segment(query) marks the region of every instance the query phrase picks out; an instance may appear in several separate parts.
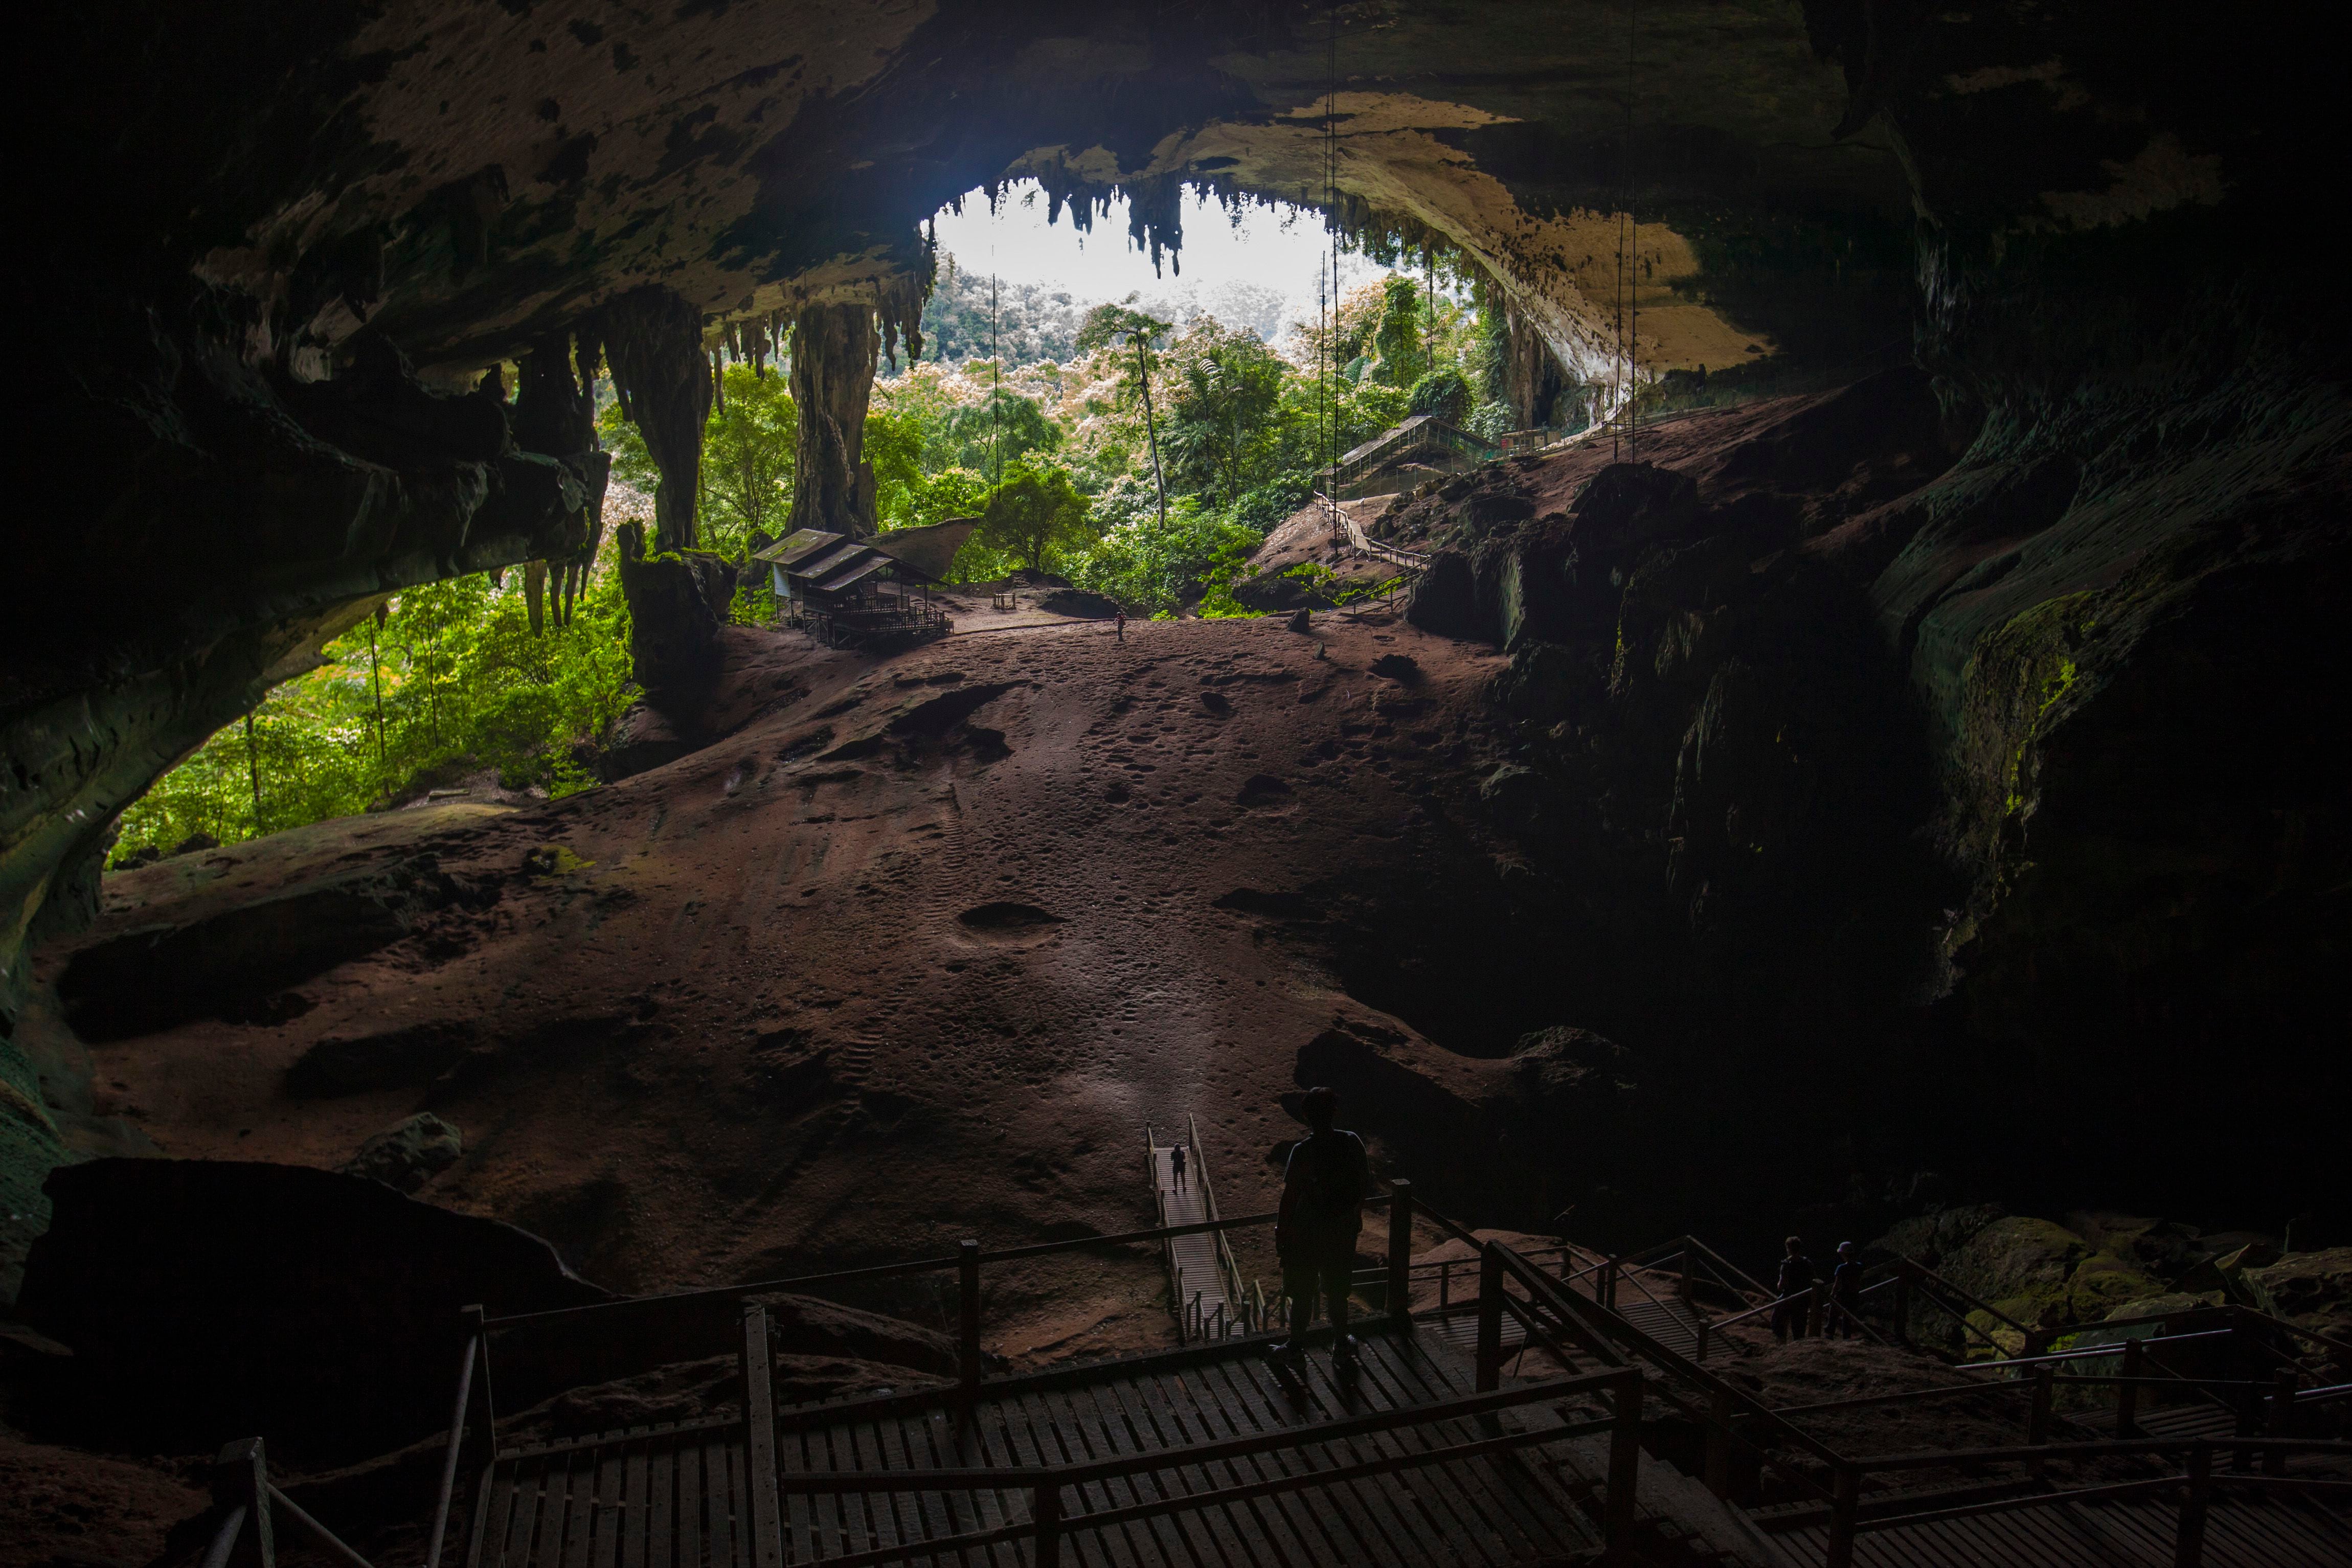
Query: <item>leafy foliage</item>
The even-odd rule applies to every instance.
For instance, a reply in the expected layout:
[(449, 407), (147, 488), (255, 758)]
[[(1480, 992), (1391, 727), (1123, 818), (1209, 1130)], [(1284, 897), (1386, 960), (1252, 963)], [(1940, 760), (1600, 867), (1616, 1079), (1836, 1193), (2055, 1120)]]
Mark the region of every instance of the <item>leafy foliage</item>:
[[(150, 846), (167, 851), (199, 831), (225, 843), (329, 817), (359, 813), (398, 794), (418, 779), (493, 767), (509, 789), (538, 785), (562, 796), (593, 782), (573, 757), (573, 747), (599, 737), (625, 706), (629, 695), (628, 618), (607, 548), (568, 624), (530, 634), (520, 571), (509, 571), (501, 587), (481, 574), (423, 585), (398, 594), (380, 625), (373, 616), (328, 647), (325, 664), (273, 690), (253, 712), (250, 737), (243, 723), (222, 729), (123, 814), (121, 852)], [(254, 777), (257, 768), (261, 808), (256, 819)]]
[[(725, 406), (714, 408), (707, 425), (697, 519), (700, 546), (733, 559), (741, 558), (755, 532), (779, 538), (791, 506), (796, 461), (797, 410), (783, 375), (772, 368), (763, 377), (748, 365), (736, 362), (725, 368)], [(616, 401), (604, 406), (598, 420), (600, 439), (614, 456), (614, 476), (651, 496), (660, 476), (635, 427), (622, 417)]]
[[(1508, 344), (1500, 312), (1438, 297), (1433, 312), (1414, 279), (1398, 275), (1349, 291), (1327, 323), (1296, 325), (1278, 349), (1266, 343), (1262, 299), (1229, 321), (1195, 314), (1181, 331), (1136, 298), (1087, 310), (1032, 286), (999, 287), (996, 315), (1002, 362), (985, 358), (984, 279), (949, 271), (925, 320), (938, 355), (877, 383), (864, 436), (884, 528), (982, 518), (953, 569), (963, 580), (994, 580), (1017, 565), (1057, 571), (1142, 613), (1245, 614), (1228, 591), (1266, 533), (1307, 502), (1321, 463), (1420, 411), (1440, 413), (1490, 435), (1510, 427), (1503, 393)], [(410, 590), (330, 649), (327, 664), (273, 691), (255, 712), (250, 747), (242, 723), (222, 730), (124, 815), (123, 849), (171, 847), (196, 831), (226, 841), (380, 804), (432, 779), (492, 766), (509, 784), (566, 792), (590, 781), (575, 751), (604, 732), (630, 699), (626, 610), (608, 561), (600, 565), (570, 624), (530, 635), (520, 570), (497, 585), (482, 575)], [(783, 531), (793, 488), (797, 415), (784, 374), (730, 364), (707, 430), (698, 528), (703, 547), (732, 559)], [(608, 405), (598, 423), (618, 484), (650, 497), (659, 477), (636, 432)], [(730, 618), (750, 624), (774, 613), (768, 574), (744, 573)], [(1163, 522), (1149, 453), (1156, 434), (1170, 493)], [(257, 765), (263, 788), (257, 821), (251, 788)]]
[(1472, 410), (1473, 392), (1469, 381), (1457, 366), (1443, 365), (1423, 374), (1412, 387), (1408, 396), (1409, 413), (1432, 415), (1458, 425), (1465, 422)]
[(1200, 319), (1172, 347), (1168, 356), (1167, 424), (1160, 442), (1171, 486), (1228, 502), (1270, 477), (1286, 455), (1283, 423), (1275, 419), (1291, 369), (1252, 331), (1227, 328), (1210, 318)]
[(1367, 373), (1379, 384), (1409, 389), (1428, 369), (1431, 358), (1425, 340), (1426, 328), (1420, 288), (1411, 278), (1392, 274), (1383, 280), (1381, 312), (1371, 340), (1371, 350), (1375, 358)]
[(988, 493), (975, 536), (985, 548), (1015, 556), (1034, 569), (1041, 568), (1048, 549), (1066, 552), (1091, 540), (1094, 533), (1087, 499), (1076, 488), (1066, 468), (1024, 464)]
[(1066, 361), (1078, 351), (1076, 341), (1084, 311), (1068, 292), (996, 277), (992, 300), (992, 276), (960, 267), (951, 257), (944, 259), (921, 319), (929, 360), (951, 362), (1002, 358), (1009, 364)]
[(993, 475), (1003, 473), (1031, 452), (1050, 451), (1061, 444), (1064, 433), (1048, 419), (1037, 401), (1001, 388), (993, 388), (979, 403), (958, 406), (949, 413), (944, 433), (957, 466)]

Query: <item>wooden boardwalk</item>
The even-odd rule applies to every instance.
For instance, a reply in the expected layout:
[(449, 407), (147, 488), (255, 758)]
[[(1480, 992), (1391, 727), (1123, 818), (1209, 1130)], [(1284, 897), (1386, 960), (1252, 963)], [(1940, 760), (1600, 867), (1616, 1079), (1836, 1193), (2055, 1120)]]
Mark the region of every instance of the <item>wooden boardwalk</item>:
[[(852, 1492), (795, 1489), (795, 1479), (851, 1473), (1050, 1466), (1150, 1454), (1418, 1406), (1472, 1392), (1471, 1368), (1433, 1335), (1365, 1334), (1357, 1375), (1338, 1378), (1328, 1353), (1311, 1354), (1296, 1371), (1269, 1364), (1261, 1344), (1234, 1343), (983, 1384), (968, 1413), (944, 1392), (781, 1408), (774, 1415), (780, 1539), (760, 1552), (753, 1468), (742, 1424), (624, 1431), (549, 1451), (502, 1454), (487, 1491), (479, 1568), (740, 1568), (821, 1563), (1030, 1521), (1028, 1489)], [(1318, 1442), (1204, 1466), (1181, 1463), (1066, 1490), (1061, 1562), (1114, 1568), (1314, 1568), (1367, 1563), (1507, 1564), (1583, 1559), (1600, 1551), (1591, 1491), (1564, 1451), (1572, 1438), (1218, 1503), (1091, 1530), (1087, 1513), (1321, 1472), (1563, 1424), (1559, 1411), (1538, 1405)], [(1031, 1541), (910, 1554), (902, 1561), (1013, 1567), (1034, 1561)]]
[[(2057, 1503), (1865, 1532), (1855, 1538), (1853, 1558), (1856, 1568), (2175, 1568), (2177, 1508), (2167, 1502), (2132, 1499)], [(2207, 1514), (2202, 1568), (2342, 1568), (2352, 1562), (2352, 1529), (2343, 1514), (2300, 1498), (2217, 1497)], [(1826, 1560), (1828, 1529), (1819, 1526), (1778, 1535), (1775, 1543), (1791, 1564), (1818, 1564)]]
[[(1181, 1322), (1230, 1326), (1235, 1322), (1237, 1304), (1229, 1300), (1226, 1283), (1217, 1260), (1217, 1235), (1206, 1232), (1171, 1239), (1172, 1301)], [(1182, 1183), (1176, 1182), (1172, 1163), (1174, 1145), (1160, 1145), (1150, 1149), (1153, 1179), (1163, 1226), (1174, 1227), (1210, 1219), (1206, 1177), (1197, 1155), (1188, 1153), (1189, 1168)]]
[[(1361, 1361), (1343, 1376), (1326, 1350), (1275, 1364), (1259, 1338), (1226, 1338), (1188, 1312), (1188, 1348), (1012, 1376), (982, 1376), (980, 1249), (814, 1277), (818, 1281), (959, 1274), (961, 1382), (781, 1409), (772, 1406), (767, 1304), (750, 1286), (574, 1312), (740, 1310), (740, 1412), (689, 1424), (612, 1430), (534, 1448), (476, 1449), (463, 1561), (468, 1568), (873, 1568), (903, 1562), (1053, 1568), (1067, 1561), (1114, 1568), (1321, 1568), (1322, 1564), (1489, 1565), (1597, 1562), (1602, 1535), (1678, 1563), (1860, 1564), (1864, 1568), (2163, 1568), (2191, 1559), (2213, 1568), (2342, 1568), (2352, 1563), (2352, 1510), (2342, 1489), (2352, 1447), (2290, 1436), (2102, 1440), (2053, 1435), (2046, 1401), (2029, 1420), (2026, 1445), (1870, 1457), (1836, 1453), (1785, 1417), (1840, 1403), (1769, 1410), (1696, 1364), (1699, 1244), (1685, 1237), (1676, 1274), (1650, 1254), (1612, 1260), (1562, 1249), (1555, 1269), (1434, 1216), (1454, 1239), (1480, 1249), (1484, 1294), (1441, 1309), (1457, 1258), (1413, 1264), (1418, 1332), (1377, 1318), (1360, 1324)], [(1765, 1438), (1811, 1501), (1750, 1510), (1728, 1504), (1727, 1449), (1644, 1462), (1636, 1441), (1645, 1388), (1651, 1407), (1724, 1409), (1708, 1432)], [(1179, 1188), (1167, 1149), (1146, 1136), (1160, 1228), (1113, 1239), (1159, 1242), (1216, 1320), (1229, 1271), (1208, 1237), (1166, 1234), (1215, 1218), (1213, 1189), (1198, 1159)], [(2142, 1479), (2048, 1492), (2047, 1458), (2095, 1452)], [(2141, 1412), (2142, 1427), (2204, 1431), (2242, 1416), (2208, 1403)], [(1970, 1479), (1958, 1490), (1889, 1490), (1883, 1478), (1949, 1469)], [(1480, 1375), (1469, 1348), (1480, 1312), (1508, 1334)], [(558, 1312), (483, 1325), (460, 1376), (459, 1409), (488, 1335)], [(1519, 1329), (1549, 1347), (1517, 1382)], [(992, 1254), (1001, 1262), (1064, 1248), (1053, 1241)], [(463, 1459), (464, 1426), (453, 1427), (448, 1475)], [(2228, 1469), (2260, 1452), (2269, 1477)], [(1835, 1489), (1804, 1479), (1817, 1460)]]

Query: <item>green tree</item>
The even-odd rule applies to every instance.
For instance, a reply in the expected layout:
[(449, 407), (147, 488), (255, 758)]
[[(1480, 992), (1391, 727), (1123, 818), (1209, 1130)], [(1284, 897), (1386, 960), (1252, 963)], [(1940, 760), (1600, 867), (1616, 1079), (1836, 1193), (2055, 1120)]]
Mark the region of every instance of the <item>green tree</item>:
[(1383, 280), (1381, 311), (1370, 345), (1374, 359), (1367, 372), (1379, 384), (1401, 389), (1409, 388), (1428, 370), (1430, 361), (1425, 340), (1425, 322), (1420, 289), (1412, 278), (1391, 273)]
[(877, 520), (882, 528), (908, 526), (919, 493), (927, 478), (923, 459), (928, 433), (923, 419), (915, 412), (886, 409), (866, 414), (862, 455), (876, 475)]
[(1467, 419), (1473, 404), (1473, 391), (1469, 381), (1459, 368), (1451, 364), (1442, 364), (1428, 371), (1412, 385), (1408, 399), (1408, 411), (1413, 414), (1430, 414), (1459, 426)]
[(1168, 413), (1165, 441), (1170, 476), (1177, 486), (1227, 504), (1270, 476), (1281, 455), (1283, 431), (1276, 417), (1290, 367), (1252, 331), (1228, 328), (1207, 317), (1197, 319), (1168, 353)]
[(1081, 354), (1121, 341), (1132, 347), (1135, 354), (1135, 386), (1139, 392), (1152, 465), (1160, 522), (1166, 524), (1168, 507), (1166, 480), (1160, 452), (1151, 396), (1151, 344), (1171, 329), (1172, 325), (1132, 308), (1138, 296), (1131, 293), (1122, 304), (1101, 304), (1087, 313), (1076, 343)]
[(978, 402), (955, 407), (946, 417), (945, 434), (954, 451), (954, 465), (1000, 477), (1027, 454), (1058, 448), (1064, 436), (1035, 400), (996, 387)]
[(740, 559), (755, 531), (777, 538), (790, 511), (796, 463), (797, 410), (782, 374), (757, 375), (751, 366), (737, 363), (724, 369), (724, 403), (715, 407), (705, 430), (699, 525), (704, 547)]
[[(610, 543), (569, 623), (530, 632), (521, 572), (509, 571), (500, 584), (481, 574), (411, 587), (393, 600), (381, 624), (373, 615), (326, 649), (326, 664), (272, 690), (253, 712), (250, 746), (243, 722), (227, 726), (149, 789), (121, 820), (122, 853), (151, 846), (166, 852), (197, 831), (226, 842), (363, 810), (428, 781), (493, 767), (510, 788), (539, 785), (560, 796), (594, 782), (574, 758), (574, 747), (600, 737), (631, 699), (627, 610), (610, 561)], [(258, 771), (262, 810), (256, 817), (252, 779)]]
[(1067, 470), (1056, 465), (1024, 464), (988, 492), (975, 536), (985, 548), (1022, 559), (1033, 569), (1042, 570), (1046, 552), (1071, 550), (1095, 538), (1087, 498), (1078, 490)]
[[(698, 527), (704, 547), (740, 559), (756, 531), (776, 538), (790, 512), (796, 461), (797, 410), (783, 375), (773, 371), (761, 377), (750, 365), (735, 363), (724, 369), (724, 406), (715, 406), (705, 428)], [(660, 476), (635, 427), (622, 417), (616, 401), (599, 412), (602, 442), (612, 454), (614, 476), (650, 496)]]

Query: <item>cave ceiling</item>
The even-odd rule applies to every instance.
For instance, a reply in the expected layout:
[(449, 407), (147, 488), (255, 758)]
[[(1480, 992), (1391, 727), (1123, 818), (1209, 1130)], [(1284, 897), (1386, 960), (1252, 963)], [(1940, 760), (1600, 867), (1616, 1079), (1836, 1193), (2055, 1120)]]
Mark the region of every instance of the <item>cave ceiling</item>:
[[(1621, 216), (1639, 218), (1643, 370), (1769, 359), (1825, 369), (1914, 340), (1948, 401), (2021, 453), (2040, 420), (2105, 421), (2265, 354), (2266, 374), (2328, 355), (2342, 291), (2325, 245), (2249, 240), (2341, 183), (2326, 56), (2289, 12), (2225, 27), (2210, 7), (1992, 4), (1941, 9), (1885, 0), (1373, 0), (1341, 5), (694, 1), (653, 9), (590, 0), (339, 0), (293, 6), (123, 4), (36, 16), (20, 50), (57, 91), (26, 120), (21, 156), (33, 480), (0, 581), (0, 1033), (13, 1016), (24, 947), (88, 917), (111, 821), (150, 783), (388, 592), (434, 579), (588, 550), (603, 460), (587, 423), (557, 441), (477, 371), (651, 312), (684, 323), (669, 367), (704, 386), (690, 333), (808, 304), (867, 303), (909, 325), (929, 274), (922, 220), (972, 189), (1034, 176), (1081, 222), (1123, 193), (1141, 244), (1177, 246), (1183, 185), (1328, 207), (1349, 231), (1465, 256), (1507, 297), (1515, 356), (1547, 344), (1559, 375), (1600, 382), (1617, 361), (1612, 300)], [(2068, 580), (2012, 571), (1937, 653), (1932, 691), (1958, 690), (1981, 623)], [(2070, 474), (2108, 436), (2042, 432)], [(2005, 545), (2031, 527), (1982, 522)]]
[[(1335, 112), (1335, 192), (1349, 223), (1454, 247), (1510, 292), (1573, 373), (1605, 374), (1626, 171), (1628, 11), (1620, 4), (1353, 5), (1328, 12), (1305, 7), (704, 4), (656, 11), (577, 0), (496, 5), (403, 4), (354, 13), (296, 57), (236, 61), (270, 104), (235, 139), (186, 141), (174, 183), (197, 194), (170, 237), (196, 276), (257, 306), (255, 347), (316, 378), (363, 321), (393, 336), (428, 372), (478, 370), (628, 287), (657, 281), (714, 317), (763, 315), (815, 298), (904, 294), (924, 269), (921, 219), (972, 187), (1032, 173), (1081, 207), (1121, 189), (1135, 198), (1141, 241), (1176, 245), (1176, 188), (1202, 178), (1236, 195), (1324, 205), (1326, 96)], [(1669, 297), (1662, 285), (1699, 276), (1706, 235), (1765, 214), (1894, 226), (1907, 210), (1901, 162), (1882, 141), (1830, 140), (1849, 99), (1842, 68), (1816, 53), (1795, 5), (1659, 0), (1639, 7), (1632, 47), (1633, 180), (1647, 284), (1645, 364), (1733, 363), (1770, 349), (1770, 322), (1727, 320), (1697, 287)], [(226, 109), (176, 101), (205, 88), (186, 80), (138, 112), (202, 120)]]

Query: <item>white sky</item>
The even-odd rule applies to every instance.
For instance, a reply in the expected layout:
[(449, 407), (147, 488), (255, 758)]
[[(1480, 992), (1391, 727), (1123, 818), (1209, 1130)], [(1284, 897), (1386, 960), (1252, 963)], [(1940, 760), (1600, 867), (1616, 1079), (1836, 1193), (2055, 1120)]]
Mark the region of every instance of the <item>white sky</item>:
[[(1080, 303), (1121, 299), (1137, 291), (1148, 300), (1197, 288), (1204, 297), (1228, 280), (1255, 283), (1285, 295), (1284, 323), (1314, 319), (1318, 311), (1318, 279), (1328, 262), (1330, 235), (1318, 213), (1289, 206), (1245, 205), (1238, 224), (1211, 197), (1189, 191), (1184, 198), (1181, 253), (1163, 254), (1161, 274), (1155, 276), (1148, 253), (1133, 248), (1128, 231), (1129, 206), (1122, 198), (1083, 235), (1073, 226), (1066, 208), (1059, 224), (1048, 225), (1046, 196), (1033, 180), (1010, 185), (993, 215), (982, 190), (967, 194), (961, 214), (944, 209), (936, 219), (940, 246), (964, 272), (1068, 289)], [(1339, 264), (1341, 293), (1387, 271), (1363, 256), (1343, 251)]]

